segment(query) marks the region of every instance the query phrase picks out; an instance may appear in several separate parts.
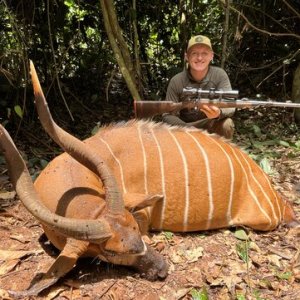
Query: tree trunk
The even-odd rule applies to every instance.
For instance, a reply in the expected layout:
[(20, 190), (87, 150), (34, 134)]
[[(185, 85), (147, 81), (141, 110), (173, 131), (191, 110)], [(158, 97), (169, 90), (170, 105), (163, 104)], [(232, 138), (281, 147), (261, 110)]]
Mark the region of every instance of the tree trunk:
[(128, 48), (128, 46), (125, 41), (121, 33), (121, 29), (118, 22), (116, 17), (114, 5), (112, 1), (104, 0), (100, 0), (100, 4), (102, 9), (103, 16), (105, 28), (113, 51), (118, 64), (122, 74), (124, 78), (128, 88), (134, 100), (140, 100), (141, 98), (139, 93), (137, 87), (133, 73), (133, 66)]
[(137, 26), (137, 15), (136, 4), (136, 0), (133, 0), (132, 3), (133, 16), (132, 17), (132, 23), (134, 35), (134, 54), (135, 62), (134, 67), (135, 65), (135, 70), (137, 77), (137, 83), (140, 94), (142, 94), (143, 87), (142, 84), (142, 74), (140, 62), (140, 51), (139, 38)]
[(224, 30), (223, 35), (222, 41), (223, 40), (222, 52), (221, 59), (221, 68), (223, 68), (224, 70), (226, 60), (227, 58), (227, 43), (229, 27), (229, 11), (230, 13), (229, 6), (229, 0), (225, 0), (224, 5), (225, 18), (223, 26)]
[[(300, 63), (299, 63), (294, 75), (292, 90), (292, 101), (298, 103), (300, 103)], [(300, 124), (300, 109), (298, 108), (299, 109), (295, 109), (295, 113), (294, 114), (296, 123)]]
[(186, 1), (184, 0), (180, 0), (178, 6), (179, 4), (179, 9), (178, 7), (179, 13), (179, 19), (180, 17), (179, 24), (179, 41), (180, 41), (179, 45), (180, 49), (178, 49), (181, 54), (182, 61), (183, 63), (183, 67), (184, 67), (186, 63), (184, 58), (185, 56), (186, 49), (188, 37), (187, 18), (189, 17), (187, 16)]

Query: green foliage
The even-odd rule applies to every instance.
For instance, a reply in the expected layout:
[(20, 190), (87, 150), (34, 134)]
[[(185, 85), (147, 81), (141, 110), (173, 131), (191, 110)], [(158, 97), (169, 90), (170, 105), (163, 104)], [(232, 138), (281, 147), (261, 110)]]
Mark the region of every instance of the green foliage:
[(39, 168), (43, 169), (47, 166), (48, 162), (48, 161), (42, 158), (35, 157), (28, 160), (28, 167), (31, 168), (38, 166)]
[(249, 238), (246, 232), (242, 229), (237, 229), (234, 234), (234, 235), (237, 239), (242, 240), (244, 241), (249, 239)]
[(201, 290), (200, 290), (193, 288), (189, 293), (192, 297), (193, 300), (208, 300), (209, 298), (207, 290), (204, 286)]
[(280, 279), (285, 280), (289, 280), (291, 277), (292, 279), (293, 273), (288, 271), (289, 272), (285, 272), (276, 274), (276, 276)]
[(236, 300), (246, 300), (246, 298), (243, 294), (239, 293), (237, 293), (236, 298)]
[[(258, 108), (251, 112), (247, 111), (247, 118), (245, 122), (236, 122), (239, 139), (243, 139), (242, 143), (236, 141), (242, 145), (250, 157), (255, 160), (266, 173), (272, 176), (276, 175), (275, 170), (279, 168), (274, 167), (276, 162), (285, 159), (293, 159), (299, 157), (300, 144), (299, 141), (298, 128), (292, 121), (291, 111), (283, 110), (284, 109)], [(243, 111), (240, 111), (242, 118), (244, 118)]]
[(253, 131), (254, 133), (257, 137), (261, 137), (262, 133), (260, 127), (256, 125), (251, 126), (253, 127)]
[(35, 180), (43, 169), (47, 166), (49, 162), (46, 160), (42, 158), (37, 157), (33, 157), (28, 160), (27, 161), (27, 165), (29, 169), (31, 176), (32, 180), (35, 181)]
[(260, 160), (259, 164), (261, 168), (266, 172), (264, 173), (271, 174), (273, 172), (269, 161), (268, 158), (264, 157), (264, 158)]
[(260, 294), (259, 290), (253, 290), (253, 295), (254, 299), (259, 300), (268, 300), (266, 298), (262, 298), (260, 295)]
[(18, 105), (17, 104), (14, 108), (14, 110), (19, 117), (22, 118), (23, 117), (23, 113), (22, 108)]
[(236, 250), (238, 255), (244, 262), (248, 264), (249, 262), (249, 254), (250, 242), (249, 237), (246, 232), (242, 229), (237, 229), (234, 234), (235, 237), (239, 240), (236, 245)]
[(239, 257), (246, 263), (250, 262), (249, 261), (249, 242), (247, 239), (246, 241), (242, 241), (237, 243), (236, 246), (236, 250)]
[(174, 233), (172, 232), (164, 231), (163, 233), (165, 237), (168, 241), (172, 240), (174, 236)]
[[(116, 61), (112, 53), (105, 30), (98, 0), (88, 1), (69, 0), (53, 2), (36, 1), (1, 1), (0, 9), (1, 51), (0, 86), (0, 117), (4, 120), (20, 122), (20, 118), (26, 120), (33, 112), (32, 101), (24, 101), (26, 93), (32, 95), (28, 72), (28, 57), (34, 61), (45, 87), (49, 89), (49, 95), (55, 99), (53, 105), (57, 110), (61, 109), (61, 92), (56, 81), (57, 76), (63, 82), (62, 92), (71, 91), (76, 97), (66, 94), (72, 111), (75, 98), (82, 100), (84, 105), (106, 106), (106, 88), (112, 98), (119, 96), (126, 107), (132, 104), (129, 94), (118, 72)], [(114, 1), (119, 23), (134, 60), (133, 49), (133, 21), (137, 20), (137, 27), (139, 38), (139, 54), (142, 65), (141, 82), (145, 98), (151, 99), (164, 98), (169, 79), (183, 68), (184, 51), (189, 36), (197, 34), (205, 34), (211, 37), (215, 53), (214, 64), (219, 64), (223, 47), (224, 21), (225, 12), (221, 1), (216, 0), (182, 1), (150, 1), (138, 2), (135, 11), (130, 1), (118, 0)], [(286, 97), (290, 94), (293, 72), (297, 66), (296, 53), (299, 48), (297, 33), (297, 16), (283, 2), (251, 1), (235, 1), (231, 4), (226, 57), (227, 61), (226, 68), (231, 77), (232, 85), (248, 96), (259, 92), (262, 96)], [(263, 129), (258, 126), (252, 129), (256, 137), (260, 137)], [(280, 35), (267, 35), (262, 32), (280, 33)], [(97, 101), (90, 100), (94, 94), (98, 95)], [(285, 140), (280, 144), (288, 147)], [(243, 13), (247, 20), (241, 16), (239, 12)], [(22, 115), (20, 110), (14, 107), (22, 107)], [(257, 27), (260, 31), (254, 29), (251, 24)], [(9, 116), (8, 109), (12, 112)]]

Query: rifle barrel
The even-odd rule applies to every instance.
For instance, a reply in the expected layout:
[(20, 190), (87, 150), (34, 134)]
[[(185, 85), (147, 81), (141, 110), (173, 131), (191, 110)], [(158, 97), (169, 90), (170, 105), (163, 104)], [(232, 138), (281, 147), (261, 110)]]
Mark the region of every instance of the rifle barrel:
[(184, 108), (191, 109), (201, 109), (205, 105), (211, 105), (216, 106), (220, 108), (249, 108), (258, 106), (275, 107), (300, 108), (300, 103), (286, 102), (269, 101), (265, 101), (251, 100), (247, 98), (234, 100), (224, 99), (212, 99), (190, 100), (181, 102), (165, 101), (153, 101), (149, 100), (143, 101), (135, 101), (134, 104), (135, 114), (136, 118), (150, 118), (160, 114), (177, 112)]
[(253, 100), (246, 98), (244, 98), (240, 100), (236, 100), (236, 101), (238, 104), (237, 108), (238, 107), (243, 107), (243, 105), (248, 105), (248, 107), (262, 106), (273, 107), (279, 107), (300, 108), (300, 103), (288, 102), (287, 102), (267, 101), (263, 101)]

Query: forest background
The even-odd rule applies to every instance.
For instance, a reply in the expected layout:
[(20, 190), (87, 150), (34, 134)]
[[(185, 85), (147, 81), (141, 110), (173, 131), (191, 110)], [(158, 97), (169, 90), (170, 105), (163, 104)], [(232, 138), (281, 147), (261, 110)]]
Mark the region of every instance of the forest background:
[[(190, 35), (203, 34), (211, 38), (215, 53), (214, 64), (222, 67), (228, 72), (233, 88), (240, 91), (241, 96), (250, 97), (300, 101), (300, 1), (296, 0), (263, 1), (193, 0), (165, 1), (109, 1), (105, 0), (95, 1), (68, 0), (62, 1), (28, 1), (20, 0), (8, 1), (0, 0), (0, 112), (1, 122), (17, 133), (37, 121), (32, 99), (32, 90), (28, 69), (28, 59), (33, 60), (37, 69), (52, 111), (67, 127), (74, 128), (83, 123), (90, 129), (96, 124), (129, 119), (132, 115), (133, 99), (164, 99), (168, 82), (171, 77), (183, 69), (184, 50)], [(300, 121), (300, 112), (295, 118)]]

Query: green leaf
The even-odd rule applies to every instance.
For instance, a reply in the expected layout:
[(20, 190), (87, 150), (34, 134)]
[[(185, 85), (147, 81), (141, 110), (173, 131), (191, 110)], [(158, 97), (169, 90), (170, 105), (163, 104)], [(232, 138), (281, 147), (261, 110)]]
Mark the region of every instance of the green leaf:
[(235, 231), (234, 235), (237, 239), (245, 241), (249, 239), (249, 238), (246, 232), (242, 229), (239, 229)]
[(71, 7), (74, 6), (74, 0), (65, 0), (64, 3), (67, 7)]
[(200, 290), (196, 290), (198, 289), (193, 288), (190, 292), (191, 295), (193, 300), (209, 300), (207, 291), (205, 287), (204, 287)]
[(266, 147), (264, 146), (269, 146), (278, 145), (278, 140), (267, 140), (260, 142), (261, 141), (252, 140), (251, 142), (254, 147), (260, 149)]
[(253, 141), (252, 144), (253, 147), (259, 149), (263, 148), (263, 144), (262, 143), (257, 141)]
[(199, 233), (198, 235), (197, 233), (197, 237), (201, 239), (207, 238), (205, 237), (207, 236), (203, 233)]
[(270, 146), (275, 145), (279, 142), (276, 140), (267, 140), (260, 143), (265, 146)]
[(265, 156), (260, 162), (259, 164), (261, 168), (266, 172), (264, 173), (271, 174), (273, 172), (269, 161)]
[(277, 277), (280, 279), (288, 280), (289, 279), (292, 277), (292, 272), (283, 272), (285, 273), (281, 273), (277, 274)]
[(261, 297), (260, 294), (259, 290), (253, 290), (253, 296), (254, 296), (256, 300), (268, 300), (266, 299)]
[(99, 123), (95, 126), (94, 126), (91, 132), (91, 135), (95, 135), (99, 130), (100, 128), (100, 124)]
[(288, 142), (280, 140), (279, 143), (281, 145), (285, 147), (290, 147), (290, 144)]
[(245, 262), (248, 263), (249, 259), (249, 254), (248, 256), (249, 248), (249, 242), (247, 241), (243, 241), (238, 243), (237, 242), (236, 249), (237, 253), (240, 258)]
[(33, 167), (39, 162), (39, 158), (35, 157), (31, 157), (33, 158), (28, 159), (28, 167), (32, 168)]
[(48, 165), (48, 161), (44, 159), (40, 159), (40, 164), (43, 169)]
[(252, 128), (256, 136), (259, 137), (262, 135), (260, 127), (256, 125), (253, 125)]
[(162, 233), (164, 234), (164, 235), (167, 240), (171, 240), (173, 238), (174, 234), (171, 232), (166, 231)]
[(300, 140), (296, 142), (295, 143), (295, 147), (298, 149), (300, 149)]
[(14, 110), (18, 116), (22, 119), (23, 117), (23, 112), (20, 106), (19, 105), (15, 105), (17, 106), (14, 106)]
[(236, 296), (236, 299), (239, 300), (246, 300), (246, 298), (243, 294), (239, 294), (239, 292)]

